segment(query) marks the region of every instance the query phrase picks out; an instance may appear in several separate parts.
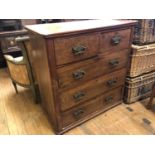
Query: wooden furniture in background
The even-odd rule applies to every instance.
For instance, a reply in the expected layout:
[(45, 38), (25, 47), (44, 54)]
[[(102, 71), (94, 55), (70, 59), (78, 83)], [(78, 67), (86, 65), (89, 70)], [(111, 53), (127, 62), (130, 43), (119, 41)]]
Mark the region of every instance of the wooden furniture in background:
[(23, 56), (14, 58), (10, 55), (4, 55), (4, 56), (6, 60), (12, 82), (15, 88), (16, 92), (18, 94), (17, 87), (16, 83), (17, 84), (21, 86), (28, 87), (32, 90), (34, 97), (35, 101), (38, 102), (39, 98), (39, 94), (37, 88), (34, 78), (31, 66), (28, 55), (29, 39), (29, 37), (19, 37), (15, 39), (17, 44), (18, 44), (21, 50)]
[(110, 20), (106, 21), (98, 20), (87, 20), (89, 21), (64, 22), (66, 23), (47, 24), (27, 26), (25, 27), (29, 32), (33, 49), (31, 56), (35, 64), (35, 69), (41, 95), (42, 105), (47, 112), (52, 123), (54, 129), (57, 134), (61, 134), (78, 125), (117, 105), (121, 103), (123, 98), (123, 92), (127, 69), (128, 69), (128, 61), (132, 40), (133, 28), (136, 23), (135, 21), (117, 20)]
[(6, 64), (4, 56), (0, 47), (0, 68), (2, 68), (6, 66)]
[(28, 35), (26, 30), (22, 28), (26, 25), (28, 25), (37, 24), (39, 21), (35, 19), (0, 19), (0, 68), (5, 67), (6, 67), (6, 62), (3, 55), (6, 54), (8, 54), (14, 57), (22, 56), (21, 50), (18, 46), (15, 40), (16, 37), (21, 37), (27, 35)]
[(26, 25), (30, 25), (39, 24), (39, 23), (38, 19), (20, 19), (21, 23), (23, 27)]
[(2, 67), (6, 67), (6, 62), (3, 55), (7, 55), (6, 54), (10, 55), (14, 57), (17, 57), (22, 56), (21, 50), (20, 48), (17, 44), (15, 40), (16, 37), (19, 37), (27, 35), (27, 31), (23, 29), (23, 30), (7, 31), (0, 32), (0, 54), (1, 52), (0, 56), (1, 54), (0, 63), (0, 68)]
[(0, 19), (0, 32), (5, 31), (5, 32), (8, 31), (13, 31), (22, 29), (21, 20), (19, 19)]

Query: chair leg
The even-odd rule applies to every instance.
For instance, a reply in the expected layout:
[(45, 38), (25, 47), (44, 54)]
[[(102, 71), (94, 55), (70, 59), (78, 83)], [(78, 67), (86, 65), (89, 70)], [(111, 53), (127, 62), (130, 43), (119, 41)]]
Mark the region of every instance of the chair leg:
[(148, 103), (146, 106), (147, 109), (150, 109), (151, 108), (154, 96), (153, 94), (152, 94)]
[(37, 86), (38, 85), (32, 85), (31, 88), (33, 94), (34, 100), (36, 104), (40, 102), (40, 99), (39, 90)]
[(18, 94), (17, 86), (15, 82), (13, 80), (12, 83), (17, 94)]
[(146, 106), (147, 109), (150, 109), (152, 105), (153, 99), (155, 95), (155, 84), (152, 89), (152, 90), (149, 102), (148, 103)]

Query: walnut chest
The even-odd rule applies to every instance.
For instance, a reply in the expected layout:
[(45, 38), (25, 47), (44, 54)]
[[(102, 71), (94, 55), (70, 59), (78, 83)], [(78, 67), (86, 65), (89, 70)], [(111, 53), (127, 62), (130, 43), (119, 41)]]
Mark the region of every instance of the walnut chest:
[(61, 134), (78, 125), (117, 105), (122, 103), (125, 80), (128, 67), (128, 62), (132, 40), (133, 28), (137, 21), (121, 20), (87, 20), (85, 21), (78, 21), (61, 23), (45, 24), (26, 26), (26, 28), (29, 32), (33, 49), (31, 55), (34, 62), (34, 66), (42, 100), (42, 105), (46, 111), (56, 133)]

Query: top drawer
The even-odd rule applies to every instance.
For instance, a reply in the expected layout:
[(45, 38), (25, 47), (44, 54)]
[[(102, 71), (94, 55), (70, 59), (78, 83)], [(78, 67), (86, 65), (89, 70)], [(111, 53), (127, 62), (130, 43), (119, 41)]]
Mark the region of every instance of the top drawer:
[(130, 44), (130, 39), (131, 29), (127, 29), (123, 30), (117, 30), (117, 31), (101, 33), (100, 46), (100, 52), (104, 52), (108, 50), (112, 51), (115, 50), (128, 48)]
[(54, 40), (55, 49), (56, 63), (58, 65), (66, 64), (69, 63), (74, 62), (79, 60), (83, 60), (83, 59), (95, 56), (99, 51), (99, 35), (96, 33), (92, 33), (94, 34), (85, 35), (81, 35), (74, 37), (72, 37), (58, 38)]

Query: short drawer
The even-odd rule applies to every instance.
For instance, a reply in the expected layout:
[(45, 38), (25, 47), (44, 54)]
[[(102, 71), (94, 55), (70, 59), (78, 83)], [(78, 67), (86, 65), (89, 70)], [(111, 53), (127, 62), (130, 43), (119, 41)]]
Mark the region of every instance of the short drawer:
[(89, 60), (83, 61), (85, 62), (75, 63), (75, 64), (59, 68), (57, 71), (59, 80), (59, 84), (60, 88), (66, 88), (73, 85), (80, 84), (85, 81), (90, 80), (96, 77), (109, 73), (121, 68), (126, 67), (128, 58), (129, 56), (129, 50), (121, 50), (111, 54), (103, 55), (101, 54), (96, 57)]
[(85, 35), (81, 35), (74, 37), (62, 38), (58, 38), (54, 40), (55, 52), (56, 59), (56, 63), (57, 65), (61, 65), (73, 62), (95, 56), (99, 51), (99, 34), (95, 33), (96, 34), (92, 33), (94, 34)]
[(88, 116), (89, 118), (89, 115), (93, 115), (95, 113), (106, 110), (121, 102), (122, 98), (122, 87), (120, 87), (116, 89), (94, 99), (84, 103), (84, 104), (75, 108), (74, 108), (69, 111), (62, 113), (62, 121), (63, 127), (67, 127), (66, 126), (76, 122), (80, 120), (84, 119)]
[(60, 105), (62, 111), (66, 110), (74, 106), (76, 106), (81, 103), (90, 99), (97, 96), (98, 95), (100, 95), (117, 87), (123, 85), (125, 81), (126, 69), (126, 68), (120, 70), (109, 74), (95, 79), (88, 82), (78, 87), (71, 89), (67, 91), (62, 91), (64, 92), (60, 93), (61, 104)]
[(115, 50), (129, 48), (130, 42), (131, 29), (124, 29), (126, 30), (121, 30), (110, 32), (105, 33), (101, 33), (100, 44), (100, 52), (104, 52), (109, 50), (113, 50), (111, 51)]

